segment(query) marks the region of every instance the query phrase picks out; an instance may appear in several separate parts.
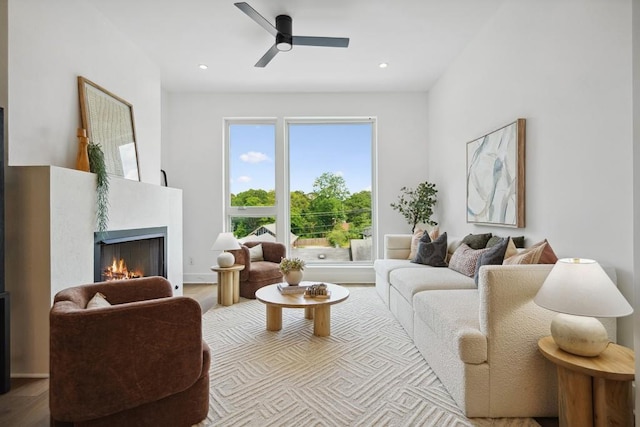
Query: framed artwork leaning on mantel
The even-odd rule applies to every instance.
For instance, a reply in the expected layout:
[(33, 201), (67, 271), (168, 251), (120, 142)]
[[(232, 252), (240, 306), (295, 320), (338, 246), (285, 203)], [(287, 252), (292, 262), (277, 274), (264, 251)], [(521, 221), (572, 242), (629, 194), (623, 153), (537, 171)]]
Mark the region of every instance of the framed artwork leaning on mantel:
[(466, 168), (467, 200), (466, 215), (468, 223), (519, 228), (525, 227), (525, 137), (526, 121), (522, 117), (515, 121), (481, 137), (467, 143), (466, 152)]
[(136, 140), (133, 110), (133, 105), (86, 78), (79, 76), (78, 83), (82, 124), (83, 128), (87, 130), (89, 142), (100, 146), (104, 154), (105, 164), (108, 174), (117, 176), (136, 181), (140, 180)]

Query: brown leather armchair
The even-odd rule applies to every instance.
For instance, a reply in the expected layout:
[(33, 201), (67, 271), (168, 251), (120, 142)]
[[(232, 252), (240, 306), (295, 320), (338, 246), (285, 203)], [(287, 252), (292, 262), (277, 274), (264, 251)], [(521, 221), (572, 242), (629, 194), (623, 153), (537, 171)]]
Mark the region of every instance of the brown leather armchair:
[[(255, 299), (255, 292), (262, 287), (283, 281), (282, 274), (279, 269), (279, 264), (282, 258), (286, 256), (286, 248), (284, 244), (277, 242), (266, 242), (255, 241), (243, 243), (241, 249), (229, 251), (233, 253), (235, 257), (235, 263), (245, 265), (245, 269), (240, 272), (240, 295), (245, 298)], [(262, 243), (263, 261), (251, 261), (250, 257), (249, 248), (256, 246)]]
[[(202, 315), (200, 306), (195, 300), (185, 297), (173, 297), (171, 284), (163, 277), (148, 277), (138, 279), (104, 282), (69, 288), (56, 294), (50, 313), (50, 408), (51, 426), (191, 426), (206, 418), (209, 406), (209, 380), (210, 350), (202, 338)], [(112, 306), (96, 308), (85, 308), (96, 292), (101, 292)]]

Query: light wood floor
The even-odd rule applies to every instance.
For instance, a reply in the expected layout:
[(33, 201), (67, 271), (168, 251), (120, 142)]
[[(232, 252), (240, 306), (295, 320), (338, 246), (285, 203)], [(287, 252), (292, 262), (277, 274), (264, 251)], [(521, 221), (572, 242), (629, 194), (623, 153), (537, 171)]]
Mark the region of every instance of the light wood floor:
[[(42, 379), (12, 378), (10, 392), (0, 395), (0, 427), (44, 427), (50, 425), (49, 401), (49, 379)], [(217, 286), (210, 284), (184, 284), (184, 295), (196, 299), (206, 312), (217, 300)]]

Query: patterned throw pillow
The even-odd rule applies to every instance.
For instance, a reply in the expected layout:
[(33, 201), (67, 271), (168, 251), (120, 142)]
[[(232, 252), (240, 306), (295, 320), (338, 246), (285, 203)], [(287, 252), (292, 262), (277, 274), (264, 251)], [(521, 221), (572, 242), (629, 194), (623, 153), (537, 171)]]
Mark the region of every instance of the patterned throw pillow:
[(505, 259), (503, 263), (505, 265), (530, 264), (537, 264), (544, 250), (547, 245), (544, 241), (541, 245), (537, 246), (533, 246), (518, 254)]
[(410, 248), (410, 253), (408, 258), (406, 259), (412, 260), (415, 258), (417, 251), (418, 245), (424, 233), (424, 230), (420, 229), (416, 229), (413, 234), (412, 236)]
[(463, 238), (462, 242), (468, 246), (472, 249), (483, 249), (486, 247), (487, 243), (492, 236), (492, 233), (487, 233), (485, 234), (469, 234)]
[(505, 255), (507, 248), (512, 241), (509, 237), (505, 238), (502, 238), (500, 242), (488, 249), (486, 252), (482, 253), (478, 259), (475, 270), (474, 277), (475, 284), (478, 285), (479, 270), (481, 266), (486, 265), (500, 265), (504, 262)]
[(456, 249), (449, 262), (449, 268), (454, 270), (469, 277), (474, 277), (476, 265), (479, 257), (485, 252), (491, 250), (486, 248), (477, 250), (472, 249), (467, 244), (463, 243)]
[(415, 258), (411, 262), (437, 267), (447, 267), (447, 263), (445, 261), (447, 253), (447, 236), (446, 232), (433, 241), (429, 242), (421, 241), (418, 246), (418, 250)]

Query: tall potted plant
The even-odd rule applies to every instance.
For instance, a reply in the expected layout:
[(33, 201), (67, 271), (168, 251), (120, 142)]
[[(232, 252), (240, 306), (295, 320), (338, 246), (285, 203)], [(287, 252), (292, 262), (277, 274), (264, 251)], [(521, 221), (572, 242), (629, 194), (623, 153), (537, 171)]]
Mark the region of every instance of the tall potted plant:
[(426, 181), (419, 184), (415, 190), (409, 187), (402, 187), (397, 203), (391, 203), (390, 206), (401, 213), (412, 227), (412, 234), (417, 224), (422, 223), (434, 226), (438, 223), (430, 219), (433, 212), (433, 207), (437, 201), (437, 191), (435, 184)]

